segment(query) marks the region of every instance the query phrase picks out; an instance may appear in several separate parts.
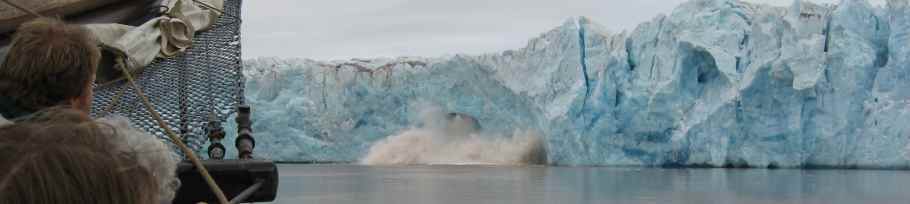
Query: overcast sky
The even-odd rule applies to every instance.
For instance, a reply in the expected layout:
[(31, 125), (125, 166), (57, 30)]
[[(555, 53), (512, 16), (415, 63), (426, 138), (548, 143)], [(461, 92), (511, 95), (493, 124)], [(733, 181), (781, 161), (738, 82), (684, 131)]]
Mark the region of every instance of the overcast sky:
[[(615, 32), (634, 29), (635, 25), (651, 19), (661, 13), (669, 13), (676, 6), (686, 0), (254, 0), (243, 2), (243, 58), (251, 58), (264, 56), (297, 57), (324, 60), (377, 57), (414, 56), (432, 57), (455, 54), (481, 54), (520, 48), (530, 39), (558, 26), (567, 19), (576, 16), (585, 16)], [(789, 6), (793, 0), (749, 0), (747, 1)], [(810, 0), (814, 2), (831, 3), (840, 0)], [(871, 0), (878, 4), (885, 0)]]

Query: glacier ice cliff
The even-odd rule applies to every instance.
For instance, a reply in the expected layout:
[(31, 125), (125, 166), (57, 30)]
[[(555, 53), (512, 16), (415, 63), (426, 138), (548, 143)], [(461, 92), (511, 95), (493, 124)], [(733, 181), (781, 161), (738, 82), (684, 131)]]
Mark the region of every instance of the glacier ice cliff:
[(693, 0), (681, 5), (670, 14), (659, 16), (629, 32), (612, 33), (581, 16), (531, 40), (525, 48), (480, 56), (459, 55), (435, 58), (356, 59), (330, 62), (301, 59), (257, 58), (243, 62), (248, 76), (246, 98), (254, 108), (254, 128), (259, 144), (256, 151), (268, 158), (289, 161), (357, 161), (365, 156), (373, 144), (416, 125), (417, 103), (433, 103), (448, 111), (468, 114), (480, 121), (485, 132), (506, 134), (522, 128), (541, 132), (550, 165), (609, 165), (751, 167), (842, 167), (905, 168), (910, 166), (907, 149), (910, 133), (910, 11), (907, 0), (890, 0), (885, 6), (873, 6), (862, 0), (843, 0), (838, 4), (819, 5), (796, 1), (791, 7), (776, 7), (729, 0)]

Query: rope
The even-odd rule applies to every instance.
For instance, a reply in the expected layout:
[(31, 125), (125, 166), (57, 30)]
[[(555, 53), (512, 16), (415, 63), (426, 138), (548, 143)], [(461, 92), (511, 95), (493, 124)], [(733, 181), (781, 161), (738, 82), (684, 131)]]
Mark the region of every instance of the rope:
[(121, 98), (122, 98), (126, 91), (126, 86), (123, 86), (119, 88), (119, 89), (109, 105), (104, 109), (104, 114), (109, 114), (113, 113), (113, 108), (117, 106), (119, 103)]
[(223, 14), (226, 13), (221, 9), (217, 8), (211, 5), (206, 2), (204, 2), (200, 0), (192, 0), (195, 2), (203, 6), (208, 8), (219, 12)]
[(233, 18), (234, 19), (240, 19), (240, 18), (230, 13), (225, 12), (223, 9), (216, 8), (216, 7), (211, 5), (206, 2), (199, 0), (192, 0), (197, 3), (203, 7), (205, 7), (209, 9), (214, 10), (218, 12), (222, 15), (227, 15)]
[[(150, 101), (136, 84), (130, 72), (123, 65), (121, 70), (126, 78), (129, 84), (135, 91), (137, 95), (141, 98), (141, 102), (157, 123), (165, 132), (167, 136), (171, 139), (190, 160), (204, 179), (218, 199), (219, 203), (226, 204), (230, 203), (223, 192), (203, 165), (200, 160), (190, 148), (180, 140), (180, 139), (168, 126), (163, 120), (153, 106)], [(126, 64), (120, 59), (118, 63)]]
[(11, 6), (24, 12), (39, 18), (43, 17), (42, 15), (34, 11), (22, 6), (9, 0), (1, 0)]

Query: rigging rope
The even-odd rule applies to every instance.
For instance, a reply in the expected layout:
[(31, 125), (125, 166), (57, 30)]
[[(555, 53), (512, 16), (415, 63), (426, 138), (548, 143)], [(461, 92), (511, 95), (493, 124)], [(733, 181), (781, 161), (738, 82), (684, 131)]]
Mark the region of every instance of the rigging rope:
[(126, 86), (122, 86), (124, 87), (120, 87), (116, 94), (112, 100), (111, 104), (108, 105), (104, 110), (104, 114), (108, 115), (113, 113), (113, 111), (117, 104), (118, 106), (120, 101), (120, 100), (123, 96), (125, 92), (126, 88)]
[(16, 3), (14, 3), (10, 0), (1, 0), (11, 6), (24, 12), (34, 16), (35, 17), (39, 17), (37, 18), (43, 17), (42, 15), (34, 11), (20, 5)]

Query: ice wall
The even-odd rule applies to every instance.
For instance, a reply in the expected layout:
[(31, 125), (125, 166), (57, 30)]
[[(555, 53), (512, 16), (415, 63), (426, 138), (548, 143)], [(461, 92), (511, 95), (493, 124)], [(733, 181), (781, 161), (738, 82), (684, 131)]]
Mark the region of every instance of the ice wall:
[(575, 18), (529, 42), (525, 48), (487, 55), (434, 58), (362, 59), (327, 62), (298, 59), (259, 58), (243, 62), (248, 74), (246, 99), (253, 105), (258, 150), (263, 156), (279, 160), (358, 161), (375, 142), (415, 126), (416, 103), (436, 104), (446, 110), (476, 117), (488, 133), (505, 133), (524, 128), (544, 134), (548, 162), (561, 165), (603, 165), (801, 167), (817, 166), (893, 168), (910, 166), (906, 156), (910, 125), (910, 10), (906, 0), (892, 0), (880, 8), (861, 0), (844, 0), (835, 6), (796, 2), (791, 7), (774, 7), (729, 0), (695, 0), (682, 4), (669, 15), (657, 17), (629, 32), (611, 33), (583, 17)]

